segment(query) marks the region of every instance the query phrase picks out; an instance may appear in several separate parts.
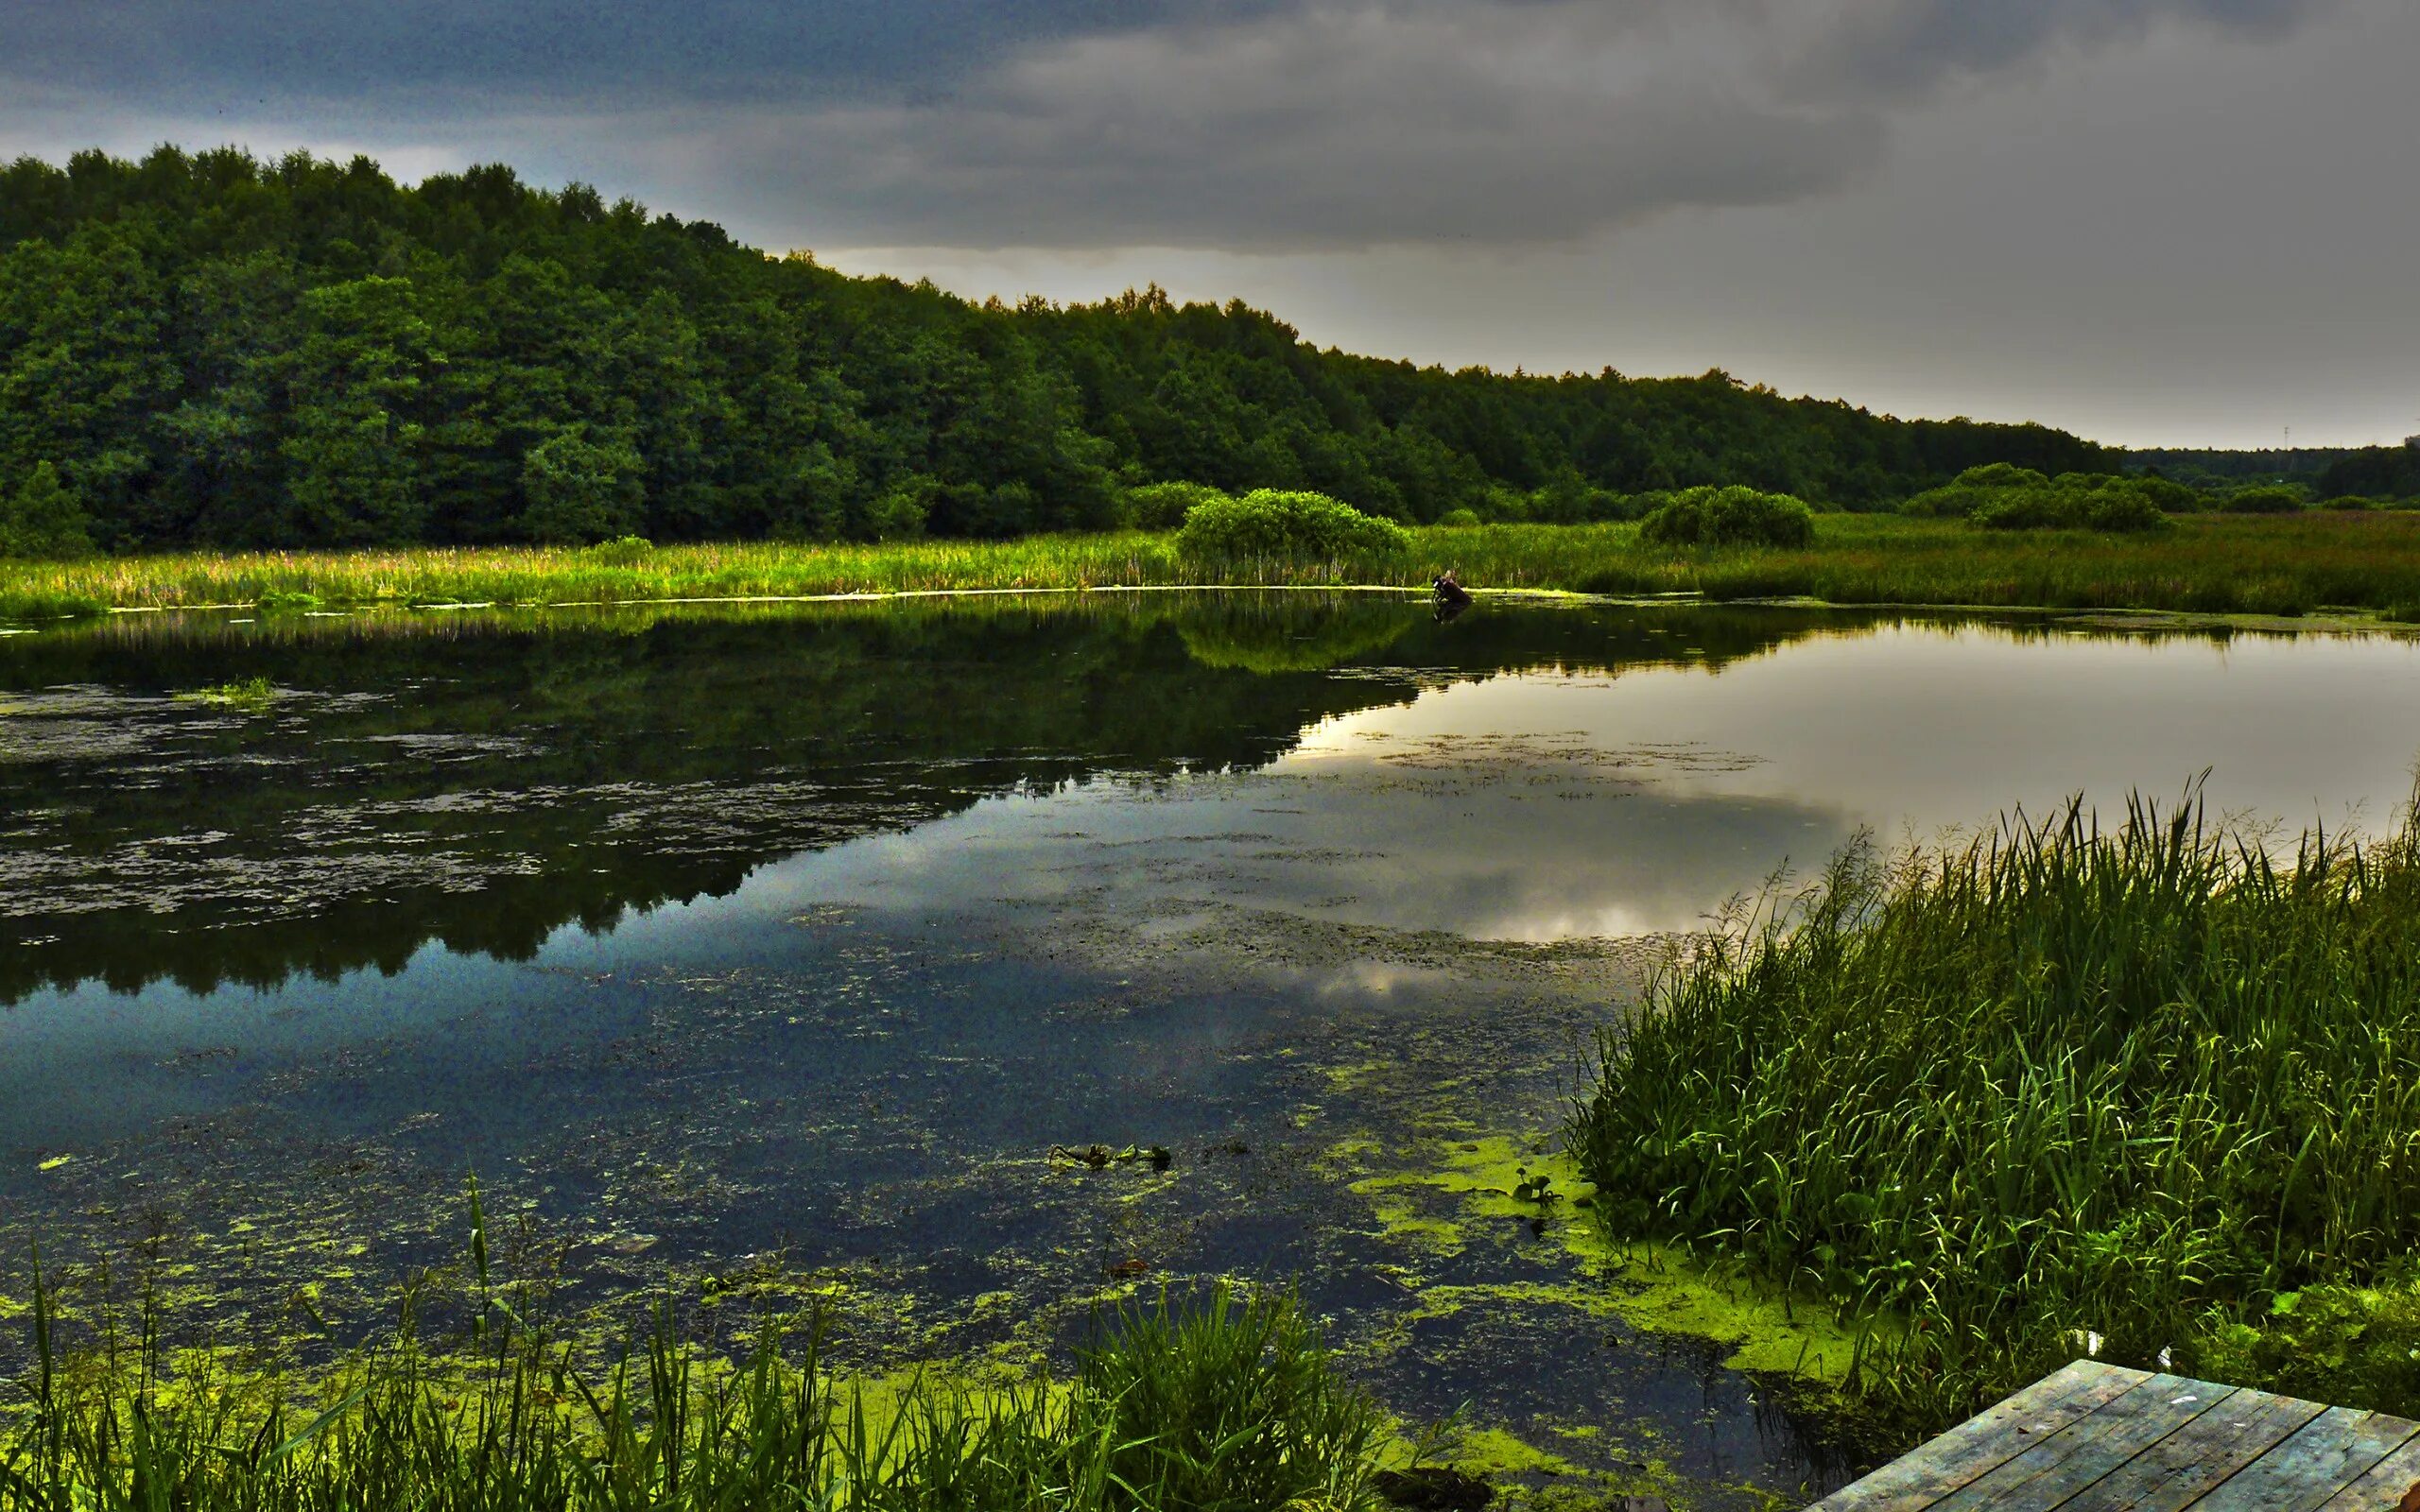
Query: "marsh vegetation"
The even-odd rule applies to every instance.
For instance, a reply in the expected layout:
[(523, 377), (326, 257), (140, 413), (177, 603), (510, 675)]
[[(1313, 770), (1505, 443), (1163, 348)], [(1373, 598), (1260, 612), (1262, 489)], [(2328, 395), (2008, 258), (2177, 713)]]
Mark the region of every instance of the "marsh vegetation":
[[(423, 1279), (405, 1294), (403, 1322), (390, 1340), (330, 1362), (246, 1364), (162, 1345), (154, 1298), (62, 1320), (39, 1276), (32, 1289), (33, 1366), (0, 1403), (0, 1504), (39, 1512), (175, 1507), (183, 1512), (308, 1512), (334, 1508), (554, 1509), (558, 1512), (922, 1512), (925, 1509), (1050, 1508), (1054, 1512), (1231, 1512), (1297, 1506), (1357, 1512), (1378, 1504), (1371, 1484), (1382, 1461), (1409, 1458), (1372, 1399), (1341, 1378), (1293, 1300), (1216, 1287), (1201, 1297), (1131, 1305), (1102, 1314), (1062, 1381), (1022, 1372), (922, 1373), (876, 1383), (842, 1381), (824, 1363), (822, 1324), (813, 1316), (769, 1320), (735, 1356), (685, 1333), (667, 1301), (614, 1345), (558, 1333), (542, 1286), (494, 1283), (475, 1189), (471, 1263), (447, 1288)], [(457, 1315), (449, 1335), (429, 1340), (420, 1314), (441, 1293)]]
[(1641, 525), (1473, 524), (1343, 534), (1314, 548), (1275, 552), (1185, 551), (1173, 532), (1041, 536), (1001, 542), (931, 541), (854, 545), (756, 543), (659, 545), (630, 540), (590, 547), (511, 547), (175, 555), (56, 562), (0, 561), (0, 619), (26, 623), (130, 610), (213, 606), (283, 611), (490, 605), (564, 605), (923, 593), (1070, 592), (1188, 586), (1426, 588), (1431, 576), (1452, 566), (1470, 586), (1633, 596), (1685, 594), (1723, 601), (1801, 597), (1839, 605), (1993, 607), (2299, 616), (2331, 610), (2420, 621), (2420, 512), (2302, 512), (2283, 517), (2209, 513), (2173, 517), (2175, 528), (2141, 534), (2077, 528), (1979, 529), (1969, 520), (1832, 513), (1814, 516), (1811, 539), (1784, 545), (1650, 540)]
[(2017, 817), (1966, 846), (1884, 857), (1864, 847), (1842, 853), (1805, 893), (1773, 896), (1667, 973), (1634, 1022), (1605, 1035), (1598, 1086), (1576, 1109), (1569, 1136), (1611, 1224), (1745, 1257), (1772, 1277), (1809, 1285), (1879, 1325), (1860, 1361), (1859, 1388), (1923, 1429), (1938, 1428), (2081, 1353), (2304, 1390), (2324, 1400), (2403, 1413), (2420, 1410), (2420, 1332), (2411, 1321), (2420, 1217), (2420, 841), (2411, 820), (2365, 844), (2313, 832), (2292, 846), (2212, 823), (2190, 796), (2167, 813), (2138, 801), (2106, 821), (2079, 803), (2039, 821)]

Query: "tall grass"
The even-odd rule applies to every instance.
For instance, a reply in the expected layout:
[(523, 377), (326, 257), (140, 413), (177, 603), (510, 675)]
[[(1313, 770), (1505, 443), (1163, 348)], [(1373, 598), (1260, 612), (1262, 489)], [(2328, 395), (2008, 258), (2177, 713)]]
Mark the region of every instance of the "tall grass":
[(474, 1232), (480, 1285), (464, 1352), (427, 1352), (409, 1315), (393, 1344), (358, 1355), (314, 1385), (215, 1372), (205, 1357), (181, 1370), (161, 1344), (152, 1310), (74, 1349), (64, 1344), (53, 1297), (38, 1279), (32, 1318), (35, 1365), (12, 1411), (0, 1415), (0, 1506), (30, 1512), (305, 1512), (406, 1507), (443, 1512), (1266, 1512), (1366, 1508), (1384, 1420), (1367, 1398), (1337, 1378), (1307, 1322), (1289, 1300), (1217, 1292), (1198, 1306), (1130, 1307), (1106, 1322), (1063, 1384), (1036, 1378), (981, 1391), (919, 1378), (887, 1393), (842, 1386), (823, 1366), (821, 1331), (766, 1332), (736, 1366), (681, 1344), (667, 1314), (618, 1358), (598, 1366), (550, 1334), (534, 1294), (488, 1288), (483, 1237)]
[(1962, 521), (1828, 514), (1818, 517), (1813, 542), (1800, 547), (1691, 547), (1646, 542), (1635, 525), (1502, 524), (1414, 529), (1402, 548), (1196, 560), (1182, 557), (1171, 535), (1137, 532), (1030, 538), (998, 542), (935, 541), (861, 545), (741, 543), (575, 548), (513, 547), (170, 555), (52, 563), (0, 561), (0, 619), (33, 619), (122, 609), (257, 605), (269, 612), (341, 607), (484, 603), (553, 604), (942, 592), (1213, 586), (1372, 585), (1421, 590), (1446, 567), (1478, 587), (1549, 589), (1630, 595), (1692, 593), (1720, 600), (1797, 595), (1843, 604), (1955, 605), (2298, 614), (2331, 606), (2380, 610), (2420, 604), (2420, 512), (2189, 518), (2157, 538), (2062, 531), (2010, 533), (1977, 530)]
[[(1603, 1038), (1598, 1084), (1575, 1108), (1568, 1134), (1611, 1224), (1733, 1254), (1897, 1322), (1861, 1359), (1861, 1387), (1918, 1427), (1936, 1427), (2090, 1348), (2126, 1364), (2257, 1363), (2246, 1340), (2286, 1325), (2300, 1289), (2316, 1288), (2382, 1320), (2420, 1243), (2420, 838), (2411, 822), (2366, 848), (2313, 833), (2288, 857), (2213, 825), (2194, 800), (2165, 816), (2138, 801), (2108, 828), (2077, 804), (2043, 822), (2015, 821), (1962, 849), (1880, 860), (1865, 846), (1843, 853), (1804, 896), (1748, 917), (1660, 980), (1635, 1021)], [(2409, 1308), (2397, 1374), (2315, 1371), (2340, 1400), (2411, 1410), (2420, 1394), (2420, 1309)]]

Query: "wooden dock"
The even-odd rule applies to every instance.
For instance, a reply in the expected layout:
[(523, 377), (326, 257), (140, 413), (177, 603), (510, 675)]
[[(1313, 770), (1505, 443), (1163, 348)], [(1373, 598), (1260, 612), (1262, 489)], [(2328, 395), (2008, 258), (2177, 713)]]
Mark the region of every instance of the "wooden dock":
[(2079, 1361), (1987, 1410), (1966, 1423), (1820, 1503), (1810, 1512), (2394, 1512), (2420, 1480), (2420, 1423), (2188, 1379)]

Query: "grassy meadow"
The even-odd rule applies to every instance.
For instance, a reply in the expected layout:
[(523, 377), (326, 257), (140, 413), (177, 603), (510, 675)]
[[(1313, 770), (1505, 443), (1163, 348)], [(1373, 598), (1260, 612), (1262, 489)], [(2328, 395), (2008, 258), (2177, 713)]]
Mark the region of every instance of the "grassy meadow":
[(2161, 535), (1982, 531), (1962, 521), (1841, 514), (1819, 516), (1813, 542), (1802, 547), (1683, 547), (1644, 542), (1635, 524), (1497, 524), (1412, 529), (1407, 544), (1318, 559), (1187, 556), (1170, 532), (1040, 536), (1001, 542), (933, 540), (866, 544), (732, 543), (184, 554), (58, 562), (0, 561), (0, 617), (22, 622), (118, 610), (258, 606), (271, 610), (477, 603), (537, 605), (978, 591), (1058, 591), (1206, 585), (1260, 586), (1360, 585), (1417, 589), (1450, 566), (1471, 586), (1633, 595), (1694, 593), (1716, 599), (1802, 597), (1847, 605), (1930, 605), (2290, 615), (2339, 610), (2420, 620), (2420, 512), (2189, 517)]
[(1773, 901), (1664, 975), (1634, 1022), (1604, 1037), (1597, 1086), (1576, 1105), (1568, 1137), (1611, 1224), (1720, 1253), (1894, 1323), (1860, 1361), (1859, 1389), (1912, 1430), (1933, 1431), (2083, 1353), (2406, 1415), (2420, 1413), (2420, 831), (2411, 822), (2367, 847), (2312, 833), (2288, 851), (2208, 823), (2194, 803), (2164, 815), (2139, 803), (2105, 825), (2080, 809), (2003, 828), (1947, 853), (1845, 853), (1802, 896)]

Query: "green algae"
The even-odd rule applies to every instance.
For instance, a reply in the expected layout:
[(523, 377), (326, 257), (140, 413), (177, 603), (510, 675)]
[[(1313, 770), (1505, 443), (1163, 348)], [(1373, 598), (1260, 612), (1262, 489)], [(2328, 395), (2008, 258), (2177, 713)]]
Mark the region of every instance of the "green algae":
[[(1793, 1376), (1830, 1386), (1845, 1381), (1858, 1350), (1858, 1329), (1820, 1300), (1800, 1297), (1755, 1279), (1715, 1269), (1667, 1245), (1616, 1240), (1597, 1218), (1591, 1188), (1567, 1155), (1546, 1152), (1541, 1139), (1493, 1135), (1437, 1143), (1431, 1165), (1362, 1177), (1348, 1189), (1368, 1200), (1380, 1235), (1441, 1255), (1460, 1254), (1479, 1228), (1525, 1225), (1536, 1238), (1551, 1237), (1580, 1263), (1577, 1277), (1557, 1280), (1520, 1280), (1420, 1287), (1407, 1319), (1445, 1315), (1472, 1305), (1548, 1306), (1617, 1318), (1640, 1331), (1694, 1336), (1726, 1348), (1725, 1366), (1743, 1372)], [(1369, 1142), (1355, 1142), (1331, 1149), (1331, 1160), (1367, 1160)]]

